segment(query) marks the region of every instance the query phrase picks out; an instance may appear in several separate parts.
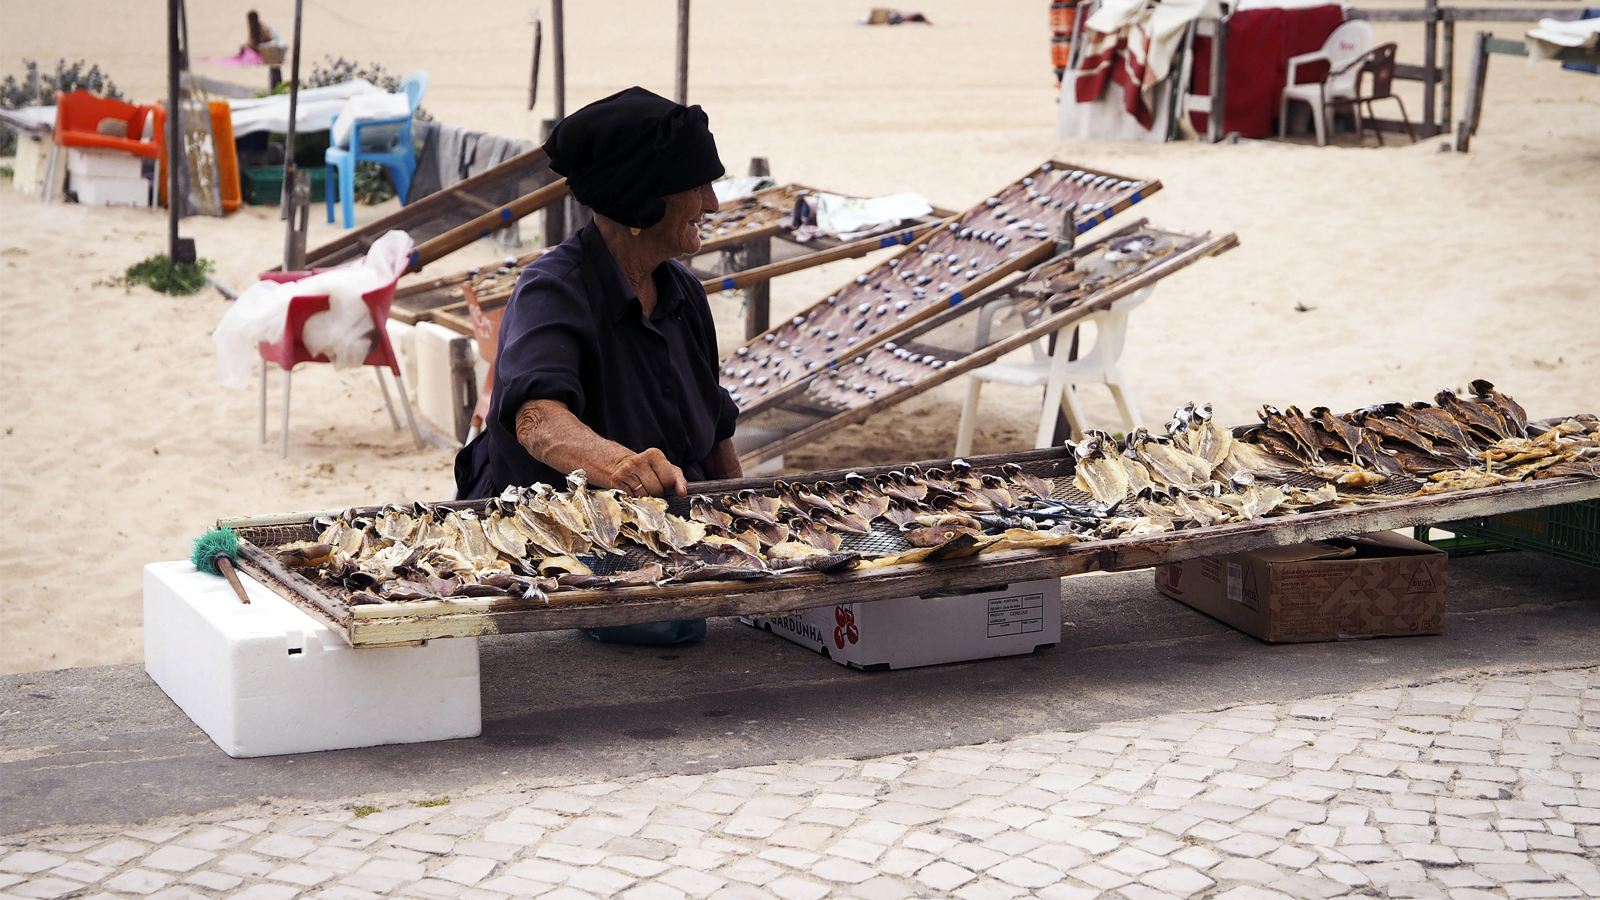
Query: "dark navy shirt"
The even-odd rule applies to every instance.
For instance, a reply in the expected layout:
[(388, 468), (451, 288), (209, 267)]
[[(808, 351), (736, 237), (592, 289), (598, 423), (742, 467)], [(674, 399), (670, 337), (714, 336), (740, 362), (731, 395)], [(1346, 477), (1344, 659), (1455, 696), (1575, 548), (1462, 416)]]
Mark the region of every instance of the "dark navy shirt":
[(656, 447), (693, 482), (707, 479), (701, 465), (716, 443), (732, 437), (738, 408), (718, 382), (718, 359), (714, 326), (707, 296), (698, 279), (681, 263), (670, 260), (653, 270), (658, 302), (647, 321), (636, 293), (628, 286), (596, 226), (592, 223), (528, 266), (520, 276), (501, 325), (489, 416), (483, 433), (458, 454), (455, 469), (460, 499), (495, 496), (508, 485), (548, 484), (565, 490), (565, 475), (533, 458), (516, 440), (516, 414), (528, 400), (558, 400), (598, 435), (637, 452)]

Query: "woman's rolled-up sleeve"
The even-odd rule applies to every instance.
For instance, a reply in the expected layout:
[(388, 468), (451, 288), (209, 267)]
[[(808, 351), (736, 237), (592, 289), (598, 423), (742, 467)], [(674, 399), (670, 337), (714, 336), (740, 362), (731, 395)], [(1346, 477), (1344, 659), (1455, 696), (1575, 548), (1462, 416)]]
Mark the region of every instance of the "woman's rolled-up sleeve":
[(566, 283), (539, 272), (516, 288), (501, 326), (494, 381), (493, 416), (509, 434), (516, 434), (516, 414), (528, 401), (549, 400), (560, 402), (581, 419), (585, 401), (579, 364), (587, 353), (592, 359), (596, 343), (593, 318), (588, 303)]

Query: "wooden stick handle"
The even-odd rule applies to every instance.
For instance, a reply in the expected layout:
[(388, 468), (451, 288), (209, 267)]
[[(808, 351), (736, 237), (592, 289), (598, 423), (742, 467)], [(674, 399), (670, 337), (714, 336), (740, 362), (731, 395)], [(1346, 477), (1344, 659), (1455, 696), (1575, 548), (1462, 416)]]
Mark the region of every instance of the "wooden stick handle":
[(859, 257), (879, 249), (911, 243), (926, 236), (939, 227), (948, 224), (949, 220), (943, 220), (855, 241), (830, 249), (765, 265), (732, 275), (705, 280), (701, 283), (708, 294), (727, 290), (742, 289), (778, 276), (836, 260)]
[(415, 246), (407, 271), (419, 271), (429, 263), (515, 222), (531, 213), (566, 197), (570, 192), (563, 178), (513, 200), (504, 206), (486, 213), (468, 222)]
[(251, 602), (244, 587), (237, 574), (232, 561), (226, 554), (219, 553), (214, 558), (214, 562), (219, 570), (229, 582), (242, 602), (247, 605)]

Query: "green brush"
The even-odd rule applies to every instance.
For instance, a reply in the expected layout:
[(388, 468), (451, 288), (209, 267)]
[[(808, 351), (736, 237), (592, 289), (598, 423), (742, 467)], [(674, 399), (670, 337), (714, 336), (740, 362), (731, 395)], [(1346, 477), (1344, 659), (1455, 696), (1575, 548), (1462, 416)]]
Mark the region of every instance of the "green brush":
[(235, 570), (234, 564), (237, 557), (239, 538), (231, 529), (219, 528), (208, 532), (195, 540), (191, 560), (197, 569), (215, 575), (222, 575), (227, 579), (243, 603), (249, 604), (250, 600)]

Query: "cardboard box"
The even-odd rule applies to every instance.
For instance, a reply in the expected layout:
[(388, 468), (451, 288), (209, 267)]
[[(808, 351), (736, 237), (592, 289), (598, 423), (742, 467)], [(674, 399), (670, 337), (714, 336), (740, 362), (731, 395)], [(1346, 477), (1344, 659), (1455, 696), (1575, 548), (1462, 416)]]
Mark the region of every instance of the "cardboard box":
[(1061, 627), (1059, 578), (1013, 584), (992, 590), (845, 604), (808, 610), (783, 616), (740, 620), (826, 655), (838, 663), (864, 670), (897, 669), (1029, 653), (1059, 642)]
[(1270, 642), (1303, 642), (1442, 633), (1444, 626), (1448, 555), (1436, 548), (1388, 531), (1351, 539), (1310, 543), (1186, 561), (1156, 568), (1155, 585), (1160, 591), (1251, 635)]

